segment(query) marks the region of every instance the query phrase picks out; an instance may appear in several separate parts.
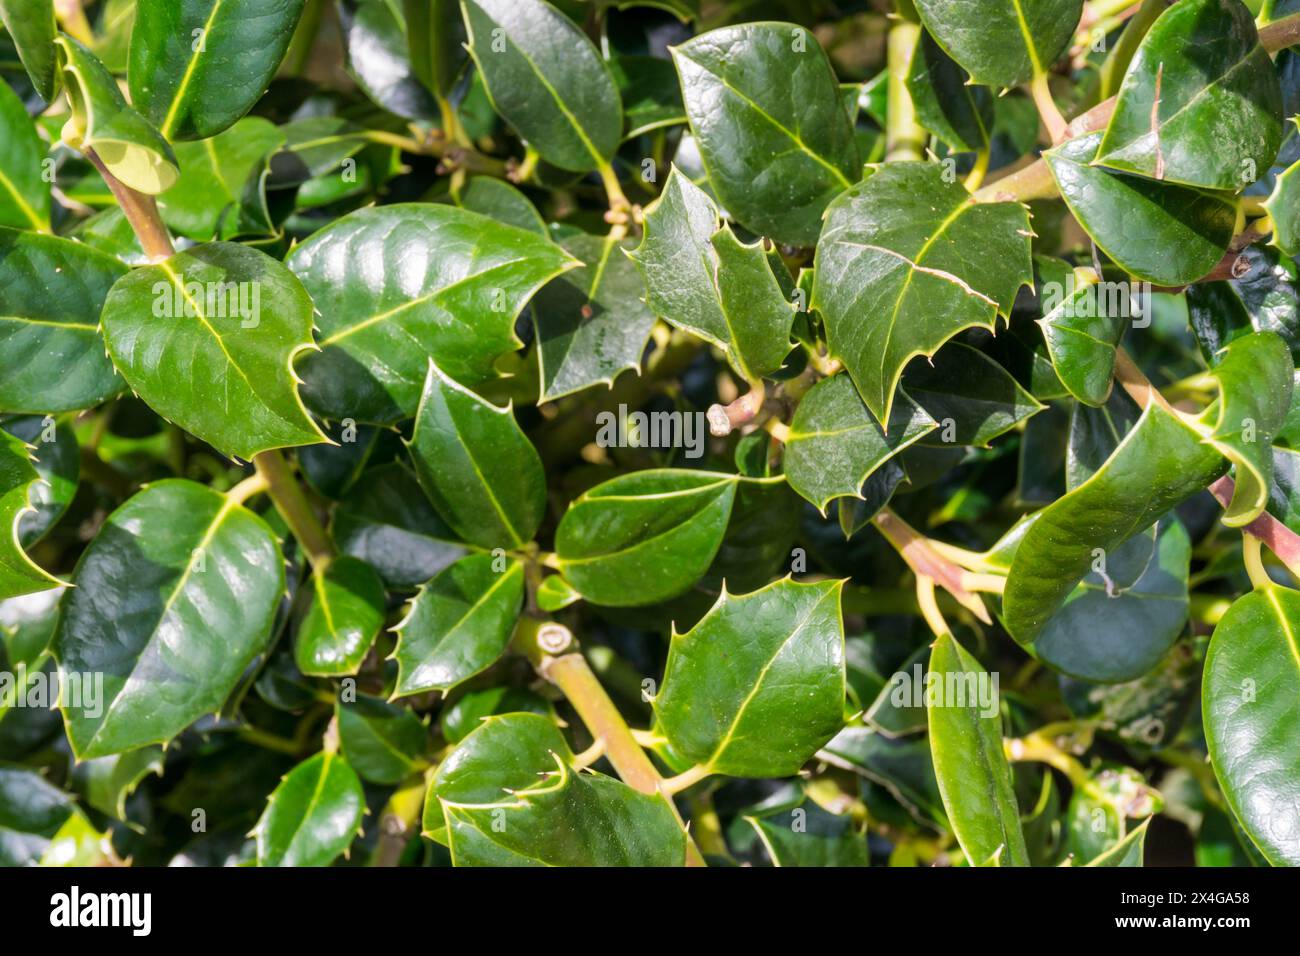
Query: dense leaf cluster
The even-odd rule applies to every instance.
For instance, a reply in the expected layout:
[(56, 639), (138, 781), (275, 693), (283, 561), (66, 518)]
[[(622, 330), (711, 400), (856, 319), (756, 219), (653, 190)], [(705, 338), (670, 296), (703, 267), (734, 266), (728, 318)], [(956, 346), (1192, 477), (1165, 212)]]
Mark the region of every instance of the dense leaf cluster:
[(1300, 864), (1300, 396), (1293, 387), (1300, 348), (1300, 3), (1289, 0), (199, 0), (0, 0), (0, 864), (513, 865), (974, 865)]

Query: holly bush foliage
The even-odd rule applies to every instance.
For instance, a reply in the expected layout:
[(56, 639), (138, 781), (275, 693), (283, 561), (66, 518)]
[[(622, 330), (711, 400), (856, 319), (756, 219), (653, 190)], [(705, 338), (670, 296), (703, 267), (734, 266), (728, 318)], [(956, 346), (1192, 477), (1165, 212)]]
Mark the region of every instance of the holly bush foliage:
[(1081, 865), (1300, 864), (1300, 424), (1292, 390), (1300, 339), (1300, 137), (1300, 5), (1290, 0), (768, 0), (100, 0), (0, 0), (0, 521), (0, 862), (307, 865)]

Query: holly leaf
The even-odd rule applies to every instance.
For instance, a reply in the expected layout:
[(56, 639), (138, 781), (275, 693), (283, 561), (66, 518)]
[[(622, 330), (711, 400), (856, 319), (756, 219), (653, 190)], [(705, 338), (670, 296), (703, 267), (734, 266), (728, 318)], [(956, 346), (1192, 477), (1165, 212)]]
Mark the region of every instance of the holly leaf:
[(1144, 844), (1150, 821), (1149, 817), (1140, 824), (1113, 847), (1099, 854), (1085, 865), (1089, 867), (1144, 867)]
[(837, 815), (828, 811), (801, 793), (797, 802), (786, 800), (775, 806), (766, 805), (742, 817), (754, 830), (773, 865), (779, 867), (865, 867), (870, 864), (865, 835), (848, 814)]
[(791, 488), (825, 514), (828, 503), (837, 498), (864, 498), (864, 483), (895, 455), (937, 428), (935, 420), (907, 397), (895, 404), (887, 434), (868, 410), (848, 376), (840, 374), (820, 381), (801, 400), (795, 412), (785, 444), (784, 471)]
[(104, 306), (102, 321), (108, 352), (132, 389), (153, 409), (227, 455), (248, 461), (264, 450), (315, 443), (326, 440), (303, 406), (292, 364), (297, 353), (311, 349), (312, 300), (296, 277), (279, 262), (252, 248), (224, 242), (193, 247), (157, 264), (133, 271), (114, 286)]
[(384, 587), (376, 571), (363, 561), (346, 555), (329, 562), (325, 569), (314, 574), (311, 594), (306, 613), (298, 627), (294, 646), (295, 662), (302, 673), (309, 676), (340, 676), (357, 674), (384, 623)]
[(722, 348), (735, 371), (751, 383), (780, 368), (791, 348), (790, 333), (795, 315), (775, 276), (761, 243), (747, 246), (739, 242), (729, 227), (721, 223), (716, 205), (674, 166), (661, 194), (645, 211), (645, 232), (641, 244), (631, 255), (644, 279), (648, 307), (671, 324)]
[(1272, 165), (1282, 141), (1282, 91), (1272, 61), (1262, 45), (1251, 13), (1240, 0), (1189, 0), (1167, 9), (1150, 28), (1124, 76), (1112, 116), (1093, 160), (1096, 164), (1162, 181), (1211, 189), (1240, 190), (1257, 179)]
[(0, 409), (13, 412), (50, 413), (90, 408), (120, 392), (125, 385), (107, 355), (100, 332), (100, 316), (111, 287), (129, 270), (117, 260), (73, 240), (0, 228)]
[(1043, 155), (1070, 211), (1101, 250), (1132, 276), (1171, 288), (1188, 284), (1210, 272), (1223, 257), (1233, 236), (1237, 217), (1236, 202), (1222, 194), (1110, 171), (1094, 164), (1102, 133), (1095, 133), (1071, 139)]
[(911, 56), (905, 78), (906, 87), (919, 123), (955, 151), (979, 151), (989, 148), (994, 118), (993, 96), (988, 88), (972, 83), (968, 75), (935, 41), (929, 33), (923, 31)]
[(561, 573), (585, 598), (594, 603), (625, 608), (653, 604), (682, 594), (704, 575), (723, 541), (736, 493), (737, 477), (709, 472), (668, 469), (650, 469), (621, 476), (599, 484), (573, 501), (556, 530), (556, 553)]
[(132, 103), (171, 141), (208, 139), (228, 129), (260, 100), (280, 65), (303, 10), (304, 0), (139, 0), (131, 38), (129, 80)]
[(989, 712), (977, 689), (989, 683), (989, 676), (975, 659), (947, 633), (934, 642), (929, 667), (935, 686), (943, 691), (933, 702), (927, 697), (930, 744), (938, 786), (953, 833), (971, 865), (1029, 866), (1029, 860), (1010, 770), (1003, 748), (1001, 715), (996, 708)]
[[(431, 357), (452, 378), (472, 385), (494, 376), (494, 360), (522, 345), (514, 333), (516, 317), (533, 294), (555, 276), (582, 265), (546, 238), (449, 205), (399, 204), (355, 211), (314, 234), (287, 257), (286, 264), (301, 279), (316, 305), (322, 352), (303, 360), (304, 392), (313, 409), (330, 418), (386, 423), (415, 414)], [(414, 260), (410, 250), (424, 250)]]
[(53, 102), (59, 90), (59, 70), (55, 48), (58, 27), (55, 17), (53, 0), (0, 0), (0, 17), (18, 53), (20, 59), (37, 93), (48, 103)]
[(1242, 527), (1254, 521), (1267, 507), (1273, 476), (1273, 441), (1283, 427), (1290, 409), (1295, 369), (1287, 342), (1272, 332), (1257, 332), (1233, 341), (1217, 357), (1209, 373), (1218, 381), (1220, 392), (1217, 410), (1208, 414), (1215, 424), (1205, 441), (1226, 457), (1234, 466), (1235, 485), (1232, 499), (1221, 519), (1229, 527)]
[(499, 559), (488, 553), (464, 557), (446, 568), (421, 587), (402, 621), (394, 628), (398, 641), (392, 656), (399, 668), (394, 697), (408, 696), (433, 690), (445, 692), (495, 663), (505, 651), (517, 621), (524, 594), (523, 564), (513, 559)]
[(608, 60), (608, 64), (623, 104), (624, 116), (624, 141), (654, 130), (687, 123), (687, 119), (676, 72), (671, 62), (655, 56), (617, 55)]
[[(102, 679), (102, 688), (60, 698), (68, 737), (77, 759), (97, 757), (168, 741), (202, 716), (218, 711), (251, 661), (267, 647), (275, 611), (285, 591), (284, 564), (276, 537), (261, 519), (220, 493), (191, 481), (172, 479), (154, 483), (113, 512), (79, 561), (51, 644), (65, 688)], [(133, 614), (123, 617), (118, 611), (129, 594)]]
[(1206, 658), (1202, 692), (1205, 735), (1212, 767), (1233, 812), (1257, 848), (1275, 866), (1300, 866), (1300, 846), (1294, 836), (1300, 829), (1300, 743), (1293, 732), (1300, 693), (1300, 652), (1296, 636), (1300, 631), (1300, 594), (1287, 588), (1268, 584), (1236, 600), (1215, 628)]
[(500, 409), (448, 377), (430, 360), (425, 388), (408, 447), (421, 485), (439, 513), (462, 539), (485, 548), (517, 548), (533, 540), (546, 509), (546, 479), (539, 455), (516, 423), (511, 407)]
[(504, 223), (544, 236), (549, 234), (546, 224), (535, 206), (518, 188), (502, 180), (482, 176), (473, 178), (457, 196), (458, 206)]
[(1274, 332), (1286, 341), (1294, 357), (1300, 356), (1300, 287), (1295, 263), (1269, 248), (1255, 245), (1242, 251), (1237, 261), (1238, 277), (1213, 282), (1197, 283), (1186, 290), (1189, 323), (1207, 365), (1214, 365), (1222, 351), (1235, 340), (1262, 331)]
[(684, 104), (709, 180), (721, 204), (746, 228), (784, 243), (807, 246), (816, 243), (822, 216), (830, 201), (860, 178), (860, 164), (856, 143), (831, 64), (809, 30), (786, 23), (749, 23), (721, 28), (693, 38), (671, 49), (678, 71)]
[(147, 119), (126, 103), (115, 79), (89, 50), (67, 35), (60, 35), (56, 42), (72, 113), (60, 132), (64, 143), (80, 151), (93, 149), (110, 173), (131, 189), (150, 195), (164, 192), (174, 184), (179, 174), (177, 160), (170, 144)]
[(256, 865), (282, 867), (327, 866), (346, 851), (360, 831), (365, 809), (364, 793), (356, 773), (345, 759), (335, 752), (325, 750), (298, 764), (284, 777), (271, 795), (254, 831), (257, 845)]
[(1045, 73), (1066, 50), (1081, 19), (1083, 0), (915, 0), (917, 11), (926, 28), (944, 50), (972, 76), (973, 82), (997, 88), (1015, 87)]
[(38, 772), (20, 767), (0, 766), (0, 866), (13, 867), (36, 865), (59, 830), (76, 810), (74, 798), (53, 785)]
[(20, 527), (25, 516), (33, 512), (32, 497), (33, 485), (41, 479), (32, 461), (29, 446), (5, 431), (0, 431), (0, 600), (59, 587), (63, 582), (45, 572), (28, 557), (19, 539)]
[(685, 836), (666, 797), (641, 793), (610, 777), (576, 771), (569, 747), (551, 720), (534, 714), (517, 713), (487, 718), (442, 762), (430, 784), (424, 815), (425, 835), (446, 843), (456, 866), (682, 866), (685, 861)]
[(1038, 320), (1054, 370), (1070, 394), (1085, 405), (1101, 407), (1111, 395), (1114, 368), (1118, 345), (1126, 329), (1126, 318), (1131, 309), (1131, 296), (1122, 291), (1110, 296), (1111, 283), (1101, 283), (1093, 270), (1085, 268), (1070, 270), (1061, 262), (1062, 268), (1055, 270), (1061, 279), (1045, 289), (1042, 299), (1043, 317)]
[(1300, 256), (1300, 162), (1296, 162), (1276, 177), (1273, 191), (1264, 206), (1273, 223), (1272, 244), (1289, 257)]
[(1107, 555), (1223, 474), (1228, 464), (1216, 449), (1202, 442), (1203, 435), (1165, 406), (1152, 402), (1103, 466), (1092, 477), (1038, 513), (1025, 532), (1012, 562), (1003, 598), (1003, 619), (1010, 634), (1025, 647), (1033, 644), (1092, 565), (1098, 554)]
[[(687, 633), (673, 633), (662, 686), (653, 701), (657, 732), (664, 736), (675, 754), (712, 773), (741, 777), (792, 777), (842, 727), (845, 687), (844, 631), (840, 605), (842, 580), (805, 584), (786, 578), (746, 595), (731, 595), (724, 589), (711, 610)], [(787, 718), (795, 707), (801, 716), (797, 722)]]
[(47, 150), (37, 134), (36, 129), (22, 102), (9, 86), (0, 83), (0, 226), (50, 232), (50, 189), (43, 176)]
[[(409, 5), (383, 0), (345, 0), (339, 6), (340, 21), (346, 45), (350, 70), (365, 94), (383, 109), (409, 120), (429, 121), (438, 117), (439, 111), (425, 80), (428, 67), (424, 62), (424, 53), (415, 49), (414, 44), (424, 38), (419, 34), (411, 37), (404, 14)], [(422, 27), (421, 19), (432, 14), (418, 9), (416, 23), (417, 31)]]
[(927, 362), (911, 362), (902, 379), (903, 392), (938, 425), (937, 433), (923, 436), (923, 443), (988, 447), (988, 443), (1039, 412), (1045, 407), (1023, 389), (1007, 371), (984, 353), (962, 343), (950, 343)]
[(469, 52), (480, 72), (495, 110), (548, 162), (562, 169), (583, 172), (608, 166), (622, 138), (623, 120), (620, 97), (608, 67), (586, 34), (565, 15), (542, 0), (460, 0), (467, 31)]
[(403, 0), (403, 11), (406, 23), (411, 71), (429, 91), (437, 96), (446, 98), (450, 95), (465, 66), (467, 55), (464, 45), (466, 37), (464, 26), (456, 0)]
[(1008, 317), (1019, 287), (1033, 283), (1027, 208), (1013, 203), (976, 203), (960, 184), (948, 182), (938, 164), (906, 162), (883, 166), (837, 199), (829, 208), (815, 260), (816, 269), (811, 306), (824, 317), (830, 354), (842, 360), (872, 414), (881, 422), (889, 421), (896, 387), (908, 362), (917, 355), (932, 355), (954, 334), (972, 326), (994, 329), (998, 313)]
[(421, 769), (428, 740), (427, 727), (410, 708), (388, 703), (378, 698), (362, 695), (352, 702), (336, 701), (335, 711), (341, 749), (349, 764), (363, 780), (381, 785), (396, 786)]
[(561, 247), (584, 264), (582, 268), (558, 276), (535, 296), (531, 309), (537, 335), (541, 383), (539, 402), (548, 402), (599, 384), (611, 385), (621, 371), (638, 368), (657, 316), (645, 302), (645, 287), (635, 264), (625, 254), (631, 250), (631, 242), (583, 234), (562, 240)]

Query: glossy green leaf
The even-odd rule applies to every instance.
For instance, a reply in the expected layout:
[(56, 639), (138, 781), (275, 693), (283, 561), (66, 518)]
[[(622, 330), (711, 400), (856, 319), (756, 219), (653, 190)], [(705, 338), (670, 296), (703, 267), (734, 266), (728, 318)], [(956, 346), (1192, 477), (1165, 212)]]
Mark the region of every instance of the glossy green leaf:
[(114, 283), (129, 271), (120, 262), (75, 241), (0, 228), (0, 411), (50, 413), (90, 408), (122, 390), (124, 383), (106, 354), (99, 328), (101, 311)]
[[(414, 50), (415, 39), (408, 32), (404, 12), (408, 4), (389, 0), (345, 0), (339, 4), (340, 21), (348, 54), (348, 64), (358, 84), (368, 97), (385, 110), (409, 120), (431, 120), (438, 116), (438, 110), (425, 80), (431, 68), (424, 60), (424, 50)], [(425, 11), (417, 11), (417, 29), (421, 26), (419, 19)]]
[(327, 866), (345, 852), (360, 831), (365, 809), (364, 793), (356, 773), (344, 758), (327, 749), (302, 762), (286, 775), (270, 797), (255, 830), (258, 866)]
[(34, 510), (23, 517), (19, 525), (19, 539), (24, 548), (29, 548), (46, 535), (63, 516), (78, 490), (81, 466), (81, 459), (75, 432), (68, 422), (56, 422), (51, 418), (31, 417), (0, 419), (0, 428), (31, 446), (32, 463), (40, 479), (29, 490), (29, 500)]
[(39, 95), (47, 102), (52, 102), (58, 92), (59, 74), (54, 42), (58, 32), (54, 11), (53, 0), (0, 0), (0, 18), (9, 34), (25, 69)]
[(468, 58), (463, 45), (466, 38), (464, 26), (456, 0), (403, 0), (403, 10), (409, 47), (409, 57), (412, 71), (431, 93), (443, 97), (449, 96)]
[(24, 517), (32, 511), (31, 497), (33, 485), (41, 479), (32, 461), (30, 448), (23, 442), (4, 431), (0, 431), (0, 600), (57, 587), (61, 582), (43, 570), (28, 557), (19, 540), (19, 530)]
[(1093, 165), (1102, 134), (1095, 133), (1070, 140), (1044, 154), (1050, 169), (1069, 209), (1103, 252), (1133, 276), (1163, 286), (1182, 286), (1199, 279), (1217, 265), (1232, 239), (1237, 217), (1236, 204), (1226, 195), (1115, 172)]
[[(744, 777), (791, 777), (842, 727), (845, 686), (845, 647), (840, 601), (843, 581), (828, 581), (806, 584), (787, 578), (744, 596), (723, 592), (711, 610), (689, 632), (673, 635), (662, 686), (653, 703), (657, 728), (676, 754), (713, 773)], [(797, 709), (798, 721), (787, 719)]]
[(1265, 206), (1273, 222), (1272, 244), (1288, 256), (1294, 257), (1300, 254), (1300, 162), (1296, 162), (1276, 178), (1273, 191)]
[[(180, 168), (180, 176), (176, 183), (158, 198), (159, 209), (168, 226), (182, 235), (201, 242), (217, 238), (229, 239), (240, 233), (242, 208), (248, 201), (250, 182), (265, 171), (269, 156), (283, 144), (284, 136), (272, 123), (259, 117), (245, 117), (223, 132), (207, 140), (178, 144), (175, 149)], [(254, 195), (258, 185), (253, 182)]]
[(1172, 508), (1207, 486), (1226, 471), (1227, 463), (1216, 450), (1202, 442), (1200, 433), (1160, 405), (1153, 402), (1099, 471), (1064, 497), (1039, 512), (1017, 549), (1003, 597), (1004, 620), (1010, 634), (1022, 644), (1033, 644), (1096, 560), (1098, 548), (1104, 557), (1152, 524)]
[(409, 708), (387, 703), (381, 699), (362, 695), (353, 702), (337, 701), (336, 714), (341, 749), (349, 764), (363, 780), (384, 785), (397, 785), (420, 770), (424, 763), (424, 752), (428, 742), (428, 732), (420, 718)]
[(227, 129), (250, 110), (269, 85), (284, 56), (304, 6), (304, 0), (139, 0), (131, 41), (129, 78), (132, 102), (170, 141), (208, 139)]
[(7, 84), (0, 83), (0, 226), (50, 232), (50, 191), (43, 175), (45, 168), (43, 164), (47, 151), (36, 132), (35, 126), (21, 101)]
[(162, 776), (164, 769), (163, 748), (157, 745), (79, 762), (74, 768), (73, 776), (89, 804), (97, 810), (118, 820), (126, 820), (126, 802), (148, 775)]
[(1266, 586), (1237, 599), (1215, 628), (1206, 660), (1202, 694), (1203, 721), (1210, 759), (1229, 805), (1256, 846), (1274, 866), (1300, 866), (1300, 742), (1294, 733), (1296, 702), (1300, 697), (1300, 594), (1284, 587)]
[(547, 402), (599, 384), (611, 385), (621, 371), (638, 369), (657, 316), (645, 302), (646, 291), (636, 265), (625, 255), (632, 247), (631, 242), (580, 234), (561, 241), (564, 250), (583, 262), (583, 267), (557, 277), (534, 297), (531, 309), (536, 330), (541, 371), (541, 402)]
[(1144, 821), (1113, 847), (1100, 854), (1086, 864), (1090, 867), (1142, 867), (1144, 863), (1144, 846), (1150, 819)]
[(672, 48), (685, 106), (711, 184), (723, 206), (748, 229), (781, 242), (807, 246), (816, 242), (826, 206), (859, 178), (860, 168), (855, 139), (841, 100), (835, 73), (816, 39), (806, 29), (787, 23), (746, 23), (711, 31)]
[(1127, 312), (1133, 311), (1131, 293), (1123, 287), (1114, 293), (1112, 283), (1101, 283), (1092, 269), (1077, 269), (1064, 272), (1062, 280), (1042, 294), (1043, 317), (1039, 321), (1053, 366), (1062, 383), (1076, 399), (1087, 405), (1102, 406), (1110, 396), (1117, 348), (1126, 328)]
[(992, 93), (988, 88), (969, 82), (970, 77), (934, 40), (928, 32), (922, 32), (919, 42), (912, 54), (905, 79), (907, 90), (916, 113), (917, 121), (955, 151), (979, 151), (989, 147), (994, 116)]
[(449, 847), (456, 866), (682, 866), (685, 860), (685, 836), (666, 798), (641, 793), (610, 777), (577, 772), (571, 765), (574, 756), (552, 721), (534, 714), (511, 714), (487, 719), (444, 760), (430, 784), (424, 819), (425, 835), (440, 834)]
[(0, 867), (33, 866), (39, 861), (52, 839), (75, 810), (74, 800), (35, 771), (17, 767), (0, 766)]
[(227, 455), (249, 460), (262, 451), (326, 440), (303, 406), (292, 364), (297, 353), (311, 349), (312, 300), (296, 277), (279, 262), (252, 248), (228, 243), (213, 243), (185, 250), (156, 265), (136, 270), (116, 283), (105, 304), (102, 319), (108, 353), (131, 387), (152, 408)]
[(1027, 866), (1029, 862), (1010, 770), (1003, 749), (1001, 717), (997, 709), (997, 693), (991, 695), (994, 710), (990, 713), (980, 686), (991, 682), (979, 662), (948, 634), (934, 642), (929, 669), (934, 694), (927, 688), (930, 745), (940, 792), (954, 834), (971, 865), (986, 865), (995, 858), (1000, 866)]
[(399, 670), (394, 696), (399, 697), (436, 690), (445, 692), (495, 663), (506, 649), (517, 621), (524, 594), (524, 568), (519, 561), (477, 553), (455, 562), (421, 587), (403, 620), (394, 629), (399, 640), (393, 655)]
[(409, 447), (420, 483), (439, 513), (463, 540), (487, 548), (516, 548), (532, 540), (544, 516), (546, 505), (546, 483), (540, 457), (516, 422), (511, 408), (499, 408), (457, 383), (430, 360), (428, 375)]
[(619, 95), (610, 71), (591, 41), (576, 24), (544, 0), (461, 0), (469, 51), (483, 77), (494, 108), (547, 162), (563, 169), (582, 172), (608, 165), (622, 137), (623, 121)]
[(779, 867), (866, 867), (870, 863), (865, 836), (848, 815), (835, 815), (803, 795), (796, 806), (788, 801), (777, 807), (765, 807), (759, 812), (746, 814), (743, 818), (754, 830), (773, 865)]
[[(165, 743), (203, 715), (217, 712), (249, 663), (266, 648), (276, 608), (284, 592), (284, 566), (276, 538), (261, 519), (214, 490), (185, 480), (166, 480), (151, 485), (112, 513), (77, 565), (52, 644), (63, 681), (84, 675), (102, 675), (102, 689), (61, 701), (69, 741), (79, 759), (118, 753), (153, 743)], [(132, 613), (123, 616), (118, 611), (129, 600)]]
[(428, 580), (465, 553), (464, 545), (433, 509), (414, 475), (400, 463), (389, 463), (369, 470), (362, 476), (335, 512), (331, 527), (332, 535), (341, 552), (361, 559), (378, 571), (387, 585), (394, 588), (412, 588)]
[(1266, 508), (1273, 477), (1273, 441), (1283, 426), (1290, 408), (1295, 370), (1289, 348), (1282, 338), (1270, 332), (1258, 332), (1235, 340), (1224, 349), (1211, 371), (1221, 388), (1213, 432), (1205, 440), (1234, 464), (1235, 485), (1232, 500), (1221, 519), (1229, 528), (1249, 525)]
[(537, 588), (537, 601), (540, 609), (549, 613), (553, 613), (582, 600), (582, 595), (561, 574), (547, 576)]
[(974, 82), (997, 88), (1017, 86), (1048, 70), (1066, 50), (1080, 21), (1083, 0), (915, 0), (917, 11), (927, 29), (958, 64), (971, 74)]
[(652, 56), (620, 55), (609, 59), (608, 64), (623, 104), (624, 120), (624, 138), (629, 139), (657, 129), (686, 123), (687, 119), (676, 72), (671, 61)]
[[(907, 363), (917, 355), (933, 355), (953, 334), (972, 326), (994, 329), (998, 314), (1008, 315), (1019, 288), (1032, 282), (1029, 221), (1026, 207), (1012, 203), (976, 203), (960, 184), (947, 182), (939, 164), (907, 162), (885, 165), (831, 204), (816, 255), (816, 273), (811, 305), (824, 319), (831, 354), (841, 359), (876, 420), (888, 422), (897, 384)], [(981, 249), (979, 257), (970, 256), (969, 249)]]
[(824, 513), (829, 502), (837, 498), (863, 498), (863, 487), (868, 478), (897, 453), (936, 429), (937, 425), (927, 413), (906, 397), (894, 405), (887, 435), (870, 413), (847, 375), (840, 374), (817, 383), (801, 401), (790, 424), (790, 430), (785, 443), (784, 468), (790, 487)]
[(1165, 11), (1148, 31), (1122, 82), (1115, 108), (1094, 160), (1099, 165), (1168, 182), (1213, 189), (1239, 190), (1258, 179), (1272, 165), (1282, 141), (1282, 95), (1276, 71), (1260, 41), (1251, 13), (1240, 0), (1186, 0)]
[(669, 323), (701, 337), (724, 350), (734, 370), (752, 382), (779, 369), (790, 350), (790, 331), (795, 317), (759, 242), (749, 247), (739, 242), (729, 227), (721, 223), (716, 205), (674, 166), (660, 196), (646, 209), (644, 238), (632, 256), (644, 280), (648, 306)]
[(329, 562), (324, 571), (313, 574), (310, 602), (297, 631), (294, 648), (295, 660), (300, 671), (308, 676), (339, 676), (356, 674), (382, 627), (384, 620), (384, 593), (382, 583), (376, 571), (363, 561), (346, 555)]
[(924, 444), (965, 445), (988, 447), (988, 443), (1042, 410), (1044, 406), (1023, 389), (1008, 372), (982, 352), (961, 343), (950, 343), (927, 362), (912, 362), (904, 374), (902, 385), (905, 394), (923, 409), (938, 425), (937, 431), (923, 437)]
[(463, 208), (503, 223), (543, 235), (548, 235), (546, 224), (532, 202), (515, 186), (502, 180), (483, 176), (472, 179), (458, 195), (458, 204)]
[(126, 103), (115, 79), (89, 50), (70, 37), (62, 34), (57, 41), (61, 66), (72, 111), (61, 132), (63, 142), (77, 150), (93, 149), (108, 170), (126, 186), (149, 195), (164, 192), (174, 184), (179, 174), (177, 160), (171, 146), (147, 119)]
[(556, 530), (556, 552), (561, 572), (592, 603), (621, 607), (649, 605), (680, 595), (703, 576), (721, 545), (736, 494), (736, 477), (710, 472), (657, 469), (628, 474), (600, 484), (573, 501)]
[(527, 689), (499, 686), (480, 690), (469, 690), (449, 703), (440, 713), (439, 725), (444, 738), (451, 743), (458, 743), (481, 724), (487, 717), (512, 713), (531, 713), (554, 718), (553, 706), (547, 700)]
[(1207, 365), (1215, 364), (1223, 350), (1239, 338), (1263, 331), (1276, 333), (1289, 344), (1293, 358), (1300, 356), (1300, 284), (1295, 263), (1267, 246), (1255, 245), (1242, 251), (1237, 261), (1238, 277), (1212, 282), (1197, 283), (1188, 288), (1185, 295), (1190, 325)]
[(454, 379), (473, 385), (493, 375), (493, 361), (521, 345), (514, 333), (516, 317), (535, 292), (558, 274), (581, 265), (548, 239), (448, 205), (400, 204), (355, 211), (316, 233), (292, 252), (285, 263), (301, 278), (317, 308), (322, 354), (307, 356), (302, 363), (304, 394), (315, 410), (330, 418), (384, 423), (415, 414), (431, 357)]

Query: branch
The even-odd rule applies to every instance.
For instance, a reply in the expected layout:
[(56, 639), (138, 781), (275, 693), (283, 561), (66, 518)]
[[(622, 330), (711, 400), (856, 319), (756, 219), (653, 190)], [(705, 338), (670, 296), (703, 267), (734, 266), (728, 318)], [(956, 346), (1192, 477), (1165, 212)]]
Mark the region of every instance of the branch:
[(917, 576), (931, 579), (945, 589), (964, 607), (984, 623), (991, 624), (991, 619), (981, 599), (966, 589), (963, 578), (964, 570), (938, 553), (926, 537), (917, 532), (891, 509), (886, 507), (872, 519), (872, 523), (897, 551)]
[(266, 482), (266, 491), (315, 570), (320, 573), (335, 555), (333, 543), (321, 524), (283, 456), (279, 451), (272, 450), (258, 454), (253, 462), (257, 472)]
[(174, 255), (175, 251), (169, 231), (161, 219), (154, 197), (136, 191), (125, 185), (112, 174), (92, 148), (87, 147), (84, 151), (85, 156), (97, 170), (113, 194), (140, 242), (143, 251), (153, 263), (163, 261)]

